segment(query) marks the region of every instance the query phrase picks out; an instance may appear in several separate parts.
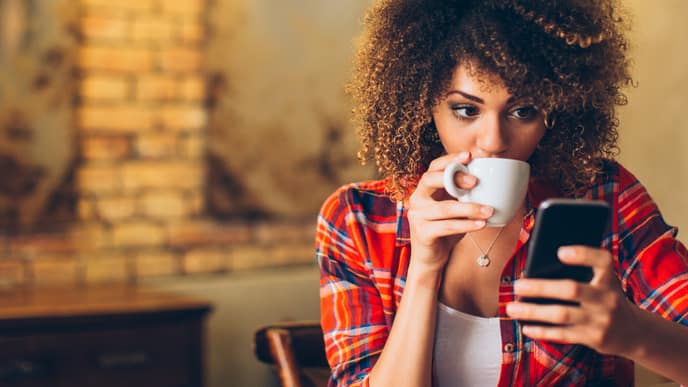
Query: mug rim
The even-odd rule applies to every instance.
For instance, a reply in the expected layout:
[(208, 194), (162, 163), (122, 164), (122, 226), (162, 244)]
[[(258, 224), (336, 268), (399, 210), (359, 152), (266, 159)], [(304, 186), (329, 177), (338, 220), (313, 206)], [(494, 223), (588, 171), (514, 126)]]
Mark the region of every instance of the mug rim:
[(490, 157), (481, 157), (477, 158), (473, 158), (466, 166), (469, 166), (470, 164), (479, 160), (485, 160), (485, 162), (491, 161), (502, 162), (511, 162), (521, 164), (530, 164), (526, 161), (525, 161), (517, 159), (506, 158)]

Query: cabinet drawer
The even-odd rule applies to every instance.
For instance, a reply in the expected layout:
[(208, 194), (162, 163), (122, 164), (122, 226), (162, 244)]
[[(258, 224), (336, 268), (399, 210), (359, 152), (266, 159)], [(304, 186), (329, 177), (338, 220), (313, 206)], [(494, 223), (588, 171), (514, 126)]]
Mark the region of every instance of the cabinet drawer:
[(125, 386), (130, 387), (191, 387), (198, 383), (195, 366), (198, 362), (198, 340), (200, 333), (200, 323), (190, 321), (161, 324), (134, 325), (115, 329), (98, 330), (0, 338), (0, 382), (0, 386), (43, 387), (88, 387), (92, 386), (105, 387)]

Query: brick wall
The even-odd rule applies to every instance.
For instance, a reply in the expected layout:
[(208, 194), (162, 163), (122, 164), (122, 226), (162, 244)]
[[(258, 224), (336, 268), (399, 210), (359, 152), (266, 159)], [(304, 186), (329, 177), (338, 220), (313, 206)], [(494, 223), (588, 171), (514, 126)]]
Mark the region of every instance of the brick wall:
[(204, 212), (204, 187), (206, 170), (205, 143), (208, 112), (205, 104), (204, 43), (207, 37), (206, 4), (203, 0), (81, 0), (80, 34), (82, 38), (78, 54), (80, 80), (76, 109), (80, 162), (75, 175), (78, 194), (78, 222), (57, 233), (23, 236), (12, 241), (10, 257), (0, 261), (0, 284), (21, 284), (30, 286), (75, 285), (109, 282), (135, 282), (152, 278), (173, 278), (180, 275), (225, 274), (240, 270), (313, 262), (313, 222), (218, 222)]

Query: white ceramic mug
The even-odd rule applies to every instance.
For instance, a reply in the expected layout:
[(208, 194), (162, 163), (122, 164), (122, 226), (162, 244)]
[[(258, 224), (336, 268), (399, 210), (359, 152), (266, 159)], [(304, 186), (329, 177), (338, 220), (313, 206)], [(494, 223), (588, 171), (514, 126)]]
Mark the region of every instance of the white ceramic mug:
[[(444, 187), (449, 194), (462, 202), (472, 202), (494, 207), (494, 215), (487, 220), (487, 226), (498, 227), (506, 225), (512, 218), (522, 204), (526, 194), (530, 175), (530, 167), (528, 163), (520, 160), (497, 158), (475, 158), (466, 166), (459, 162), (454, 162), (448, 165), (444, 172)], [(457, 187), (455, 183), (455, 175), (458, 171), (476, 176), (479, 182), (472, 190), (466, 190)]]

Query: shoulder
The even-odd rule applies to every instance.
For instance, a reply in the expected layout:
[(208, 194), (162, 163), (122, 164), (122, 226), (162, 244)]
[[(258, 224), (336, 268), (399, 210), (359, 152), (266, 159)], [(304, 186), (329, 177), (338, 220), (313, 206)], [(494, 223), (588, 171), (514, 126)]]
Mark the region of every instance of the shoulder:
[[(394, 221), (396, 205), (386, 193), (386, 185), (384, 181), (364, 181), (345, 185), (339, 188), (328, 197), (323, 204), (318, 217), (316, 235), (316, 249), (322, 272), (343, 274), (354, 272), (362, 278), (368, 278), (369, 260), (374, 255), (375, 243), (369, 243), (371, 236), (375, 236), (377, 241), (384, 235), (394, 237), (393, 229), (380, 226)], [(351, 279), (352, 283), (359, 281)]]
[(604, 160), (601, 173), (590, 186), (586, 188), (585, 196), (603, 199), (611, 199), (612, 194), (617, 200), (623, 200), (626, 196), (644, 195), (648, 195), (645, 188), (634, 174), (617, 161), (611, 160)]
[(620, 163), (618, 161), (606, 159), (602, 163), (602, 172), (595, 181), (595, 185), (604, 184), (609, 184), (614, 183), (619, 184), (622, 186), (626, 186), (638, 183), (638, 179), (626, 168)]
[(340, 187), (325, 200), (320, 211), (320, 216), (328, 219), (345, 217), (347, 214), (354, 213), (368, 217), (383, 217), (396, 215), (396, 203), (390, 197), (386, 189), (386, 182), (383, 180), (369, 180), (344, 185)]
[(619, 215), (628, 223), (634, 223), (653, 215), (659, 215), (659, 211), (656, 204), (645, 187), (634, 174), (617, 161), (609, 160), (604, 160), (603, 172), (589, 188), (585, 196), (589, 198), (606, 200)]
[(623, 252), (630, 256), (634, 256), (638, 252), (643, 250), (665, 235), (675, 237), (677, 229), (667, 224), (657, 204), (645, 187), (634, 174), (619, 163), (614, 161), (605, 162), (604, 176), (600, 177), (600, 182), (590, 191), (597, 193), (589, 196), (606, 200), (611, 205), (613, 212), (613, 223), (618, 234)]
[(632, 172), (616, 161), (606, 160), (603, 167), (603, 172), (582, 196), (586, 198), (603, 200), (610, 204), (612, 211), (612, 215), (618, 224), (619, 232), (623, 232), (634, 229), (643, 224), (643, 230), (651, 230), (660, 236), (671, 228), (665, 223), (657, 205), (645, 187)]
[(606, 160), (605, 163), (605, 172), (610, 175), (614, 177), (614, 180), (618, 182), (620, 189), (625, 189), (629, 187), (641, 184), (637, 177), (629, 170), (620, 163), (616, 161)]

